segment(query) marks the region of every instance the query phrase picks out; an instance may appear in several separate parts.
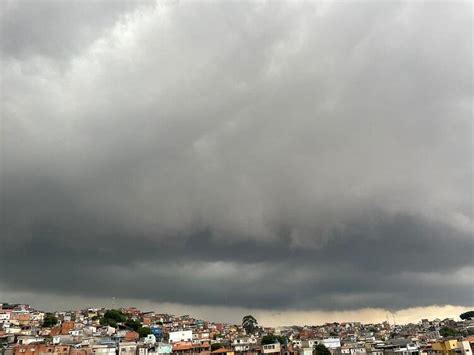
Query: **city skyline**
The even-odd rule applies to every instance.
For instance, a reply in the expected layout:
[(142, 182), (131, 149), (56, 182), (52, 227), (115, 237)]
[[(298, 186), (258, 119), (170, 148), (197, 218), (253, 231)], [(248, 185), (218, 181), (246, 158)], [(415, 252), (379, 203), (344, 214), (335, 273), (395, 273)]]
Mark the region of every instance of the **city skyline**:
[(269, 311), (221, 306), (201, 307), (192, 306), (182, 307), (184, 305), (168, 303), (141, 302), (135, 303), (131, 300), (109, 299), (93, 300), (86, 298), (55, 296), (44, 301), (38, 301), (38, 295), (14, 294), (11, 299), (3, 299), (0, 291), (0, 302), (14, 303), (25, 303), (35, 309), (46, 312), (64, 312), (91, 308), (106, 309), (117, 309), (133, 307), (146, 311), (168, 314), (177, 316), (188, 315), (197, 319), (204, 319), (214, 322), (220, 322), (232, 324), (239, 324), (243, 315), (252, 314), (257, 318), (261, 326), (275, 327), (293, 325), (301, 326), (322, 324), (334, 322), (342, 323), (347, 322), (360, 322), (366, 324), (387, 322), (393, 325), (401, 325), (419, 322), (423, 319), (459, 319), (460, 314), (471, 311), (472, 307), (455, 306), (449, 305), (411, 308), (395, 311), (370, 308), (345, 311), (302, 311), (296, 312), (291, 310)]
[[(474, 312), (471, 308), (466, 308), (450, 306), (446, 306), (443, 308), (449, 308), (449, 315), (443, 312), (439, 313), (439, 308), (434, 307), (419, 318), (414, 318), (416, 315), (406, 313), (405, 311), (397, 312), (378, 310), (385, 313), (384, 317), (374, 318), (369, 321), (363, 321), (359, 319), (352, 319), (349, 312), (341, 312), (340, 318), (329, 320), (311, 320), (311, 318), (307, 318), (309, 321), (305, 323), (290, 323), (270, 324), (266, 323), (267, 319), (264, 315), (257, 313), (251, 315), (245, 310), (237, 310), (241, 313), (233, 320), (228, 320), (224, 321), (218, 318), (210, 318), (200, 317), (190, 313), (176, 314), (168, 312), (165, 306), (160, 309), (156, 309), (154, 304), (143, 305), (144, 308), (129, 304), (117, 304), (113, 299), (111, 306), (95, 305), (91, 304), (69, 308), (63, 308), (59, 307), (46, 309), (39, 307), (35, 304), (31, 304), (14, 302), (4, 302), (0, 300), (0, 306), (2, 305), (7, 308), (0, 308), (0, 314), (6, 310), (18, 312), (40, 312), (44, 314), (60, 315), (78, 313), (88, 311), (100, 311), (103, 313), (108, 310), (112, 310), (127, 313), (134, 312), (138, 318), (146, 316), (148, 314), (161, 315), (180, 319), (188, 317), (200, 321), (233, 325), (240, 325), (245, 317), (250, 315), (255, 319), (260, 327), (276, 328), (280, 327), (297, 326), (301, 327), (308, 326), (322, 326), (326, 324), (342, 324), (349, 323), (372, 324), (386, 324), (392, 327), (423, 323), (425, 321), (443, 321), (447, 320), (462, 321), (465, 319), (470, 319), (468, 315)], [(425, 310), (428, 308), (423, 308), (420, 310)], [(413, 313), (413, 309), (408, 311)], [(215, 315), (212, 317), (219, 317)], [(349, 318), (342, 318), (345, 316)]]

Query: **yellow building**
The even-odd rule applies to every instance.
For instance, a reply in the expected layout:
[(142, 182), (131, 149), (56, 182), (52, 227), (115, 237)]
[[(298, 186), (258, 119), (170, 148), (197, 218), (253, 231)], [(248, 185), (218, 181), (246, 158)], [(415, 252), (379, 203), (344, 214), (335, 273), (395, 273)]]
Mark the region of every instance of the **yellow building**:
[(459, 342), (458, 340), (452, 339), (453, 340), (448, 340), (431, 343), (432, 347), (431, 349), (434, 354), (452, 355), (457, 354), (468, 354), (470, 350), (469, 347), (464, 346), (464, 342)]

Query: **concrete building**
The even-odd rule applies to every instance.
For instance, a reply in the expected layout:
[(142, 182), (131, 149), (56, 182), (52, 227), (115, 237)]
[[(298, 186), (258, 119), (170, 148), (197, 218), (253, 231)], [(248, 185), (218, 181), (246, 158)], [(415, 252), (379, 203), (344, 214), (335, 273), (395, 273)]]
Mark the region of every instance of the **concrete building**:
[(323, 339), (320, 343), (321, 343), (329, 349), (329, 350), (334, 349), (340, 348), (341, 346), (340, 338), (330, 337), (332, 338), (327, 338)]
[(137, 346), (135, 342), (123, 342), (118, 344), (118, 354), (121, 355), (136, 355), (136, 352)]
[(263, 354), (272, 354), (277, 353), (279, 354), (281, 350), (281, 346), (280, 343), (273, 343), (275, 344), (271, 344), (263, 345), (263, 349), (262, 350)]
[(429, 354), (434, 355), (455, 355), (453, 354), (472, 355), (472, 350), (469, 341), (465, 340), (466, 341), (459, 341), (455, 339), (451, 339), (449, 340), (434, 342), (431, 345), (431, 351), (428, 351)]
[(116, 346), (112, 344), (94, 344), (96, 345), (92, 345), (92, 354), (97, 355), (116, 355)]
[(303, 347), (299, 349), (299, 355), (313, 355), (313, 348), (307, 347)]
[(184, 342), (191, 342), (193, 339), (193, 334), (192, 330), (185, 330), (181, 331), (174, 331), (169, 333), (169, 342), (171, 343)]
[(52, 355), (50, 354), (57, 355), (69, 355), (70, 347), (66, 345), (58, 345), (60, 346), (41, 344), (29, 344), (27, 345), (19, 345), (13, 349), (13, 355)]

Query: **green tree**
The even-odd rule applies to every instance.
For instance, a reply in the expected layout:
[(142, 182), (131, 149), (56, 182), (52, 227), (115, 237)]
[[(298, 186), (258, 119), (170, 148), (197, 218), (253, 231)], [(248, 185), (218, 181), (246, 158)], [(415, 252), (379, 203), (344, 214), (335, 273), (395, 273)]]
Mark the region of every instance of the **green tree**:
[(112, 310), (107, 310), (104, 315), (104, 318), (110, 319), (116, 321), (114, 322), (122, 323), (126, 321), (127, 320), (127, 316), (120, 311), (115, 309), (110, 309)]
[(109, 327), (117, 328), (118, 326), (117, 322), (112, 319), (103, 317), (100, 320), (100, 325), (105, 326), (111, 326)]
[(247, 315), (243, 317), (242, 322), (242, 326), (245, 330), (248, 335), (253, 334), (254, 334), (257, 329), (257, 325), (258, 323), (256, 319), (251, 315)]
[(452, 337), (456, 336), (460, 334), (456, 329), (448, 327), (442, 327), (439, 332), (441, 336), (446, 337)]
[(318, 344), (314, 346), (314, 350), (315, 350), (317, 355), (331, 355), (331, 353), (327, 347), (323, 344)]
[(261, 344), (263, 345), (272, 344), (276, 343), (276, 337), (272, 335), (264, 335), (261, 340)]
[(141, 323), (138, 321), (132, 319), (128, 319), (124, 324), (124, 325), (133, 330), (136, 331), (141, 327)]
[(140, 327), (137, 331), (141, 339), (142, 338), (148, 336), (146, 335), (152, 334), (152, 332), (150, 328), (148, 327)]
[(460, 315), (460, 318), (463, 320), (467, 320), (473, 318), (474, 318), (474, 311), (467, 311), (469, 312), (465, 312)]
[(224, 347), (224, 344), (220, 343), (214, 343), (212, 344), (211, 345), (211, 351), (214, 351)]
[(285, 336), (270, 335), (266, 335), (262, 337), (261, 342), (262, 345), (272, 344), (276, 343), (285, 344), (288, 342), (288, 338)]
[(43, 327), (51, 327), (55, 326), (58, 322), (57, 316), (56, 318), (53, 313), (46, 313), (43, 320)]
[(100, 324), (104, 326), (110, 326), (116, 328), (118, 327), (118, 323), (123, 323), (127, 321), (128, 320), (127, 316), (120, 311), (119, 310), (111, 309), (112, 310), (107, 310), (104, 315), (100, 320)]

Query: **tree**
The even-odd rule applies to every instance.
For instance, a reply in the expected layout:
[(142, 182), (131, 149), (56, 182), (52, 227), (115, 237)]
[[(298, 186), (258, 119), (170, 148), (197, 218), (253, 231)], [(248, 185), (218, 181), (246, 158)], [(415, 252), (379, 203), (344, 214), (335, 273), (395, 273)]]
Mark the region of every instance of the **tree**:
[(463, 320), (467, 320), (473, 318), (474, 318), (474, 311), (469, 311), (462, 313), (460, 316), (461, 319)]
[(141, 323), (138, 321), (131, 319), (129, 319), (123, 324), (127, 327), (133, 330), (133, 331), (137, 331), (141, 326)]
[(251, 315), (247, 315), (243, 317), (242, 322), (242, 326), (245, 330), (248, 335), (253, 334), (254, 334), (257, 329), (257, 325), (258, 323), (256, 319)]
[(100, 324), (104, 326), (110, 326), (116, 328), (118, 327), (118, 323), (123, 323), (127, 321), (129, 319), (122, 312), (118, 310), (113, 309), (111, 310), (107, 310), (104, 315), (100, 320)]
[(100, 325), (105, 326), (111, 326), (109, 327), (117, 328), (118, 326), (117, 322), (112, 319), (104, 317), (103, 316), (100, 320)]
[(55, 326), (58, 322), (57, 316), (56, 318), (53, 313), (46, 313), (43, 320), (43, 327), (51, 327)]
[(150, 328), (148, 327), (140, 327), (137, 331), (141, 339), (142, 338), (148, 336), (146, 335), (152, 334), (152, 332)]
[(314, 350), (316, 351), (316, 355), (331, 355), (331, 353), (327, 347), (323, 344), (318, 344), (314, 346)]
[(211, 351), (214, 351), (224, 347), (225, 346), (221, 343), (214, 343), (212, 344), (211, 345)]
[(270, 335), (266, 335), (262, 337), (261, 342), (262, 345), (273, 344), (278, 343), (282, 344), (286, 344), (288, 341), (287, 337), (283, 336)]
[(452, 337), (456, 336), (460, 334), (456, 329), (448, 327), (442, 327), (439, 332), (441, 336), (446, 337)]
[(109, 310), (107, 310), (104, 315), (104, 318), (110, 319), (115, 321), (116, 322), (124, 322), (128, 319), (127, 318), (121, 311), (113, 309)]

